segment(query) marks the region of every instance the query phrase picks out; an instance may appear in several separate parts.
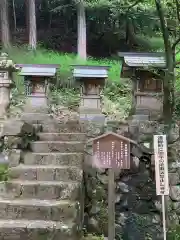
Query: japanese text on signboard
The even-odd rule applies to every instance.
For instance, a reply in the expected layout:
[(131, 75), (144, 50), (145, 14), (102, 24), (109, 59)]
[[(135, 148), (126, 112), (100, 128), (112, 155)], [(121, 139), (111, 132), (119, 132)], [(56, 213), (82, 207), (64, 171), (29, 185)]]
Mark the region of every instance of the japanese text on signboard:
[(109, 136), (105, 139), (100, 139), (98, 140), (93, 143), (93, 147), (94, 153), (97, 159), (100, 163), (100, 165), (104, 168), (112, 168), (129, 169), (130, 167), (130, 143), (121, 139), (114, 138), (111, 136)]
[(168, 173), (167, 154), (167, 148), (166, 135), (155, 135), (154, 138), (154, 144), (155, 162), (156, 180), (156, 191), (157, 195), (168, 195), (169, 193)]

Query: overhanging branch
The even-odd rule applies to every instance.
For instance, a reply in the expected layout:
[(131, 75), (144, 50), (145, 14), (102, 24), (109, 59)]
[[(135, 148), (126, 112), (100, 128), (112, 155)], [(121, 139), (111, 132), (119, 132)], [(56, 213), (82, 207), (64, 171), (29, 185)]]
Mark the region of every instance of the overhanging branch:
[(180, 24), (180, 4), (179, 0), (175, 0), (176, 7), (177, 13), (177, 17)]
[(168, 66), (170, 64), (170, 60), (169, 57), (172, 53), (172, 50), (171, 45), (169, 39), (169, 35), (168, 28), (167, 28), (165, 19), (164, 12), (162, 7), (161, 2), (160, 0), (155, 0), (156, 8), (160, 21), (161, 25), (162, 32), (163, 36), (165, 51), (166, 57), (166, 62)]
[(134, 6), (138, 5), (141, 1), (142, 0), (138, 0), (136, 1), (131, 5), (129, 6), (127, 11), (128, 11), (134, 7)]
[(172, 49), (174, 52), (177, 45), (180, 41), (180, 36), (174, 43), (172, 46)]

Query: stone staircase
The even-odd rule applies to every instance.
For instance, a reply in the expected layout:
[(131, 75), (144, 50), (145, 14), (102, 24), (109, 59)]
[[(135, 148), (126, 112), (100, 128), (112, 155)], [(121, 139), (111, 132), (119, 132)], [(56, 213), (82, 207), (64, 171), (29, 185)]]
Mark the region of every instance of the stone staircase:
[(78, 122), (59, 123), (54, 120), (48, 120), (40, 123), (42, 131), (38, 133), (38, 141), (30, 143), (31, 152), (23, 152), (22, 157), (21, 164), (16, 167), (9, 168), (9, 175), (10, 179), (6, 184), (6, 195), (0, 199), (0, 240), (74, 240), (79, 239), (78, 232), (78, 227), (81, 223), (81, 200), (83, 203), (82, 187), (83, 189), (83, 173), (82, 168), (85, 134), (81, 132), (81, 127)]

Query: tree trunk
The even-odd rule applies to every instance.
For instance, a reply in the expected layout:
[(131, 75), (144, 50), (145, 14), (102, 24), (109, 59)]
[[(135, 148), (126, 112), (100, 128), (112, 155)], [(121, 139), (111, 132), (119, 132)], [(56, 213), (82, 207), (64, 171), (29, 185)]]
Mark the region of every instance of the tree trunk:
[(78, 57), (85, 60), (87, 59), (86, 38), (86, 18), (85, 9), (84, 5), (83, 0), (79, 0), (79, 3), (77, 5), (77, 16), (78, 32), (77, 45), (78, 51)]
[(17, 27), (16, 14), (15, 1), (16, 0), (13, 0), (13, 10), (14, 24), (14, 30), (16, 33)]
[(26, 35), (26, 44), (28, 44), (29, 40), (29, 0), (25, 0), (24, 2), (25, 14), (26, 29), (25, 31)]
[(10, 33), (9, 26), (8, 9), (8, 0), (1, 0), (0, 3), (0, 8), (1, 24), (1, 30), (2, 44), (4, 48), (6, 48), (10, 47)]
[(37, 44), (37, 38), (36, 21), (36, 13), (35, 4), (35, 0), (29, 0), (29, 5), (28, 3), (29, 11), (29, 19), (28, 17), (29, 21), (29, 45), (30, 49), (35, 50), (36, 50)]
[[(169, 131), (170, 130), (173, 116), (174, 106), (174, 84), (175, 80), (174, 67), (174, 59), (173, 52), (170, 41), (169, 34), (165, 19), (164, 12), (162, 7), (161, 0), (155, 0), (156, 7), (158, 15), (160, 20), (162, 33), (163, 35), (165, 51), (166, 61), (166, 68), (165, 75), (163, 83), (164, 96), (163, 103), (163, 114), (165, 123), (168, 127)], [(168, 136), (168, 131), (167, 134)]]

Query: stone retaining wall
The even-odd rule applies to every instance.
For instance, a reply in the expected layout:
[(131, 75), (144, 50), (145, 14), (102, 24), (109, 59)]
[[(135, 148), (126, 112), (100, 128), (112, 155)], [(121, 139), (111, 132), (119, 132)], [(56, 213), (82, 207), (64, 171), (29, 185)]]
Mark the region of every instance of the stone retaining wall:
[[(106, 126), (91, 125), (87, 131), (89, 139), (96, 136), (100, 135), (106, 131), (111, 130), (137, 141), (138, 145), (131, 148), (131, 169), (124, 171), (117, 170), (115, 174), (116, 190), (116, 239), (122, 239), (141, 240), (150, 239), (157, 240), (162, 238), (161, 213), (161, 200), (156, 196), (154, 167), (152, 143), (153, 138), (153, 134), (162, 134), (165, 126), (154, 121), (135, 121), (130, 123), (124, 122), (107, 122)], [(85, 224), (87, 231), (105, 235), (107, 238), (108, 210), (107, 196), (108, 178), (108, 172), (103, 169), (96, 169), (91, 166), (92, 156), (92, 147), (89, 142), (86, 147), (86, 157), (84, 167), (85, 191), (86, 196), (85, 203)], [(180, 163), (179, 159), (180, 155), (179, 128), (175, 125), (170, 134), (168, 150), (169, 169), (170, 195), (167, 200), (169, 223), (171, 226), (175, 224), (179, 223), (180, 213), (180, 190), (179, 186), (180, 180)], [(150, 148), (147, 148), (147, 145), (142, 143), (149, 143)]]
[[(30, 141), (35, 137), (35, 133), (34, 128), (31, 124), (26, 123), (20, 120), (12, 119), (8, 119), (10, 120), (1, 121), (1, 134), (0, 136), (2, 144), (2, 148), (4, 157), (8, 159), (7, 163), (9, 164), (9, 167), (14, 167), (19, 165), (20, 163), (21, 151), (27, 149)], [(4, 162), (6, 162), (5, 159)]]

